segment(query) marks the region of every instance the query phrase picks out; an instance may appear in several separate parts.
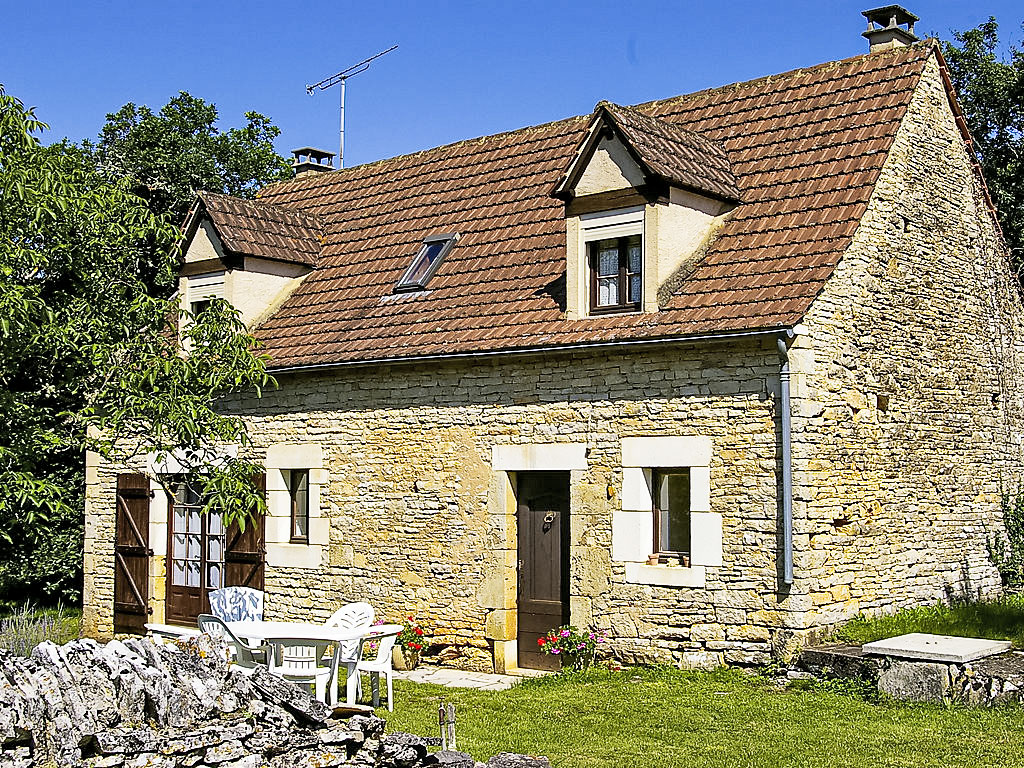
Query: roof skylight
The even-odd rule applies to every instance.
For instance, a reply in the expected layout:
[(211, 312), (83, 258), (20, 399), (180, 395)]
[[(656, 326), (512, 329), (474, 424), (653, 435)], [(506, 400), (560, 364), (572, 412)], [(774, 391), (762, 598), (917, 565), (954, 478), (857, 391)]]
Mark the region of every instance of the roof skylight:
[(435, 272), (443, 259), (451, 249), (459, 237), (457, 233), (430, 235), (425, 238), (421, 247), (411, 264), (395, 288), (395, 292), (403, 292), (424, 290), (428, 282)]

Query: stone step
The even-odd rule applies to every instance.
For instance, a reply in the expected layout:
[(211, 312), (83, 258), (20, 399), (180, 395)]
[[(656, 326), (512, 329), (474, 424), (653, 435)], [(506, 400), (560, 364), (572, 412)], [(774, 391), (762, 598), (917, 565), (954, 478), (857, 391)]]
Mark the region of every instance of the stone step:
[(798, 664), (801, 668), (820, 676), (876, 679), (878, 675), (879, 664), (878, 659), (865, 655), (861, 646), (844, 644), (829, 645), (804, 648), (800, 655)]

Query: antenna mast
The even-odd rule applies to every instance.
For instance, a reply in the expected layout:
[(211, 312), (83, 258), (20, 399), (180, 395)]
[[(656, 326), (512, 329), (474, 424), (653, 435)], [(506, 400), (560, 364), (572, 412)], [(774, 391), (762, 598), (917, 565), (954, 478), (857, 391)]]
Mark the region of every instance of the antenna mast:
[(340, 99), (339, 114), (340, 130), (339, 155), (339, 168), (344, 168), (344, 118), (346, 83), (348, 78), (364, 71), (369, 68), (371, 62), (396, 49), (397, 44), (390, 48), (380, 52), (350, 67), (315, 84), (306, 86), (306, 90), (309, 95), (313, 95), (318, 90), (325, 90), (340, 83)]

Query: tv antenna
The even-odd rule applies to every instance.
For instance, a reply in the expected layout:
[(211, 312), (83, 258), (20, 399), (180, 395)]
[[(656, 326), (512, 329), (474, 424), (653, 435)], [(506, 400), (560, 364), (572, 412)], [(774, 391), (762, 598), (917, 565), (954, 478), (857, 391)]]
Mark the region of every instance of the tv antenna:
[(397, 44), (390, 48), (380, 52), (338, 73), (326, 78), (315, 84), (306, 86), (306, 92), (311, 96), (318, 90), (325, 90), (340, 83), (340, 94), (339, 119), (340, 125), (339, 158), (339, 168), (344, 168), (344, 118), (346, 85), (347, 79), (368, 69), (371, 62), (396, 49)]

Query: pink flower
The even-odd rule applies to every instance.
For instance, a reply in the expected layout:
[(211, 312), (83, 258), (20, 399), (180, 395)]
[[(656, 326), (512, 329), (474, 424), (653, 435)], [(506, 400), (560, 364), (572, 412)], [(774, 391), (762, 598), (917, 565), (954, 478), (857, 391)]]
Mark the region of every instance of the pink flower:
[(568, 637), (570, 634), (570, 630), (566, 629), (563, 629), (559, 634), (563, 637)]

